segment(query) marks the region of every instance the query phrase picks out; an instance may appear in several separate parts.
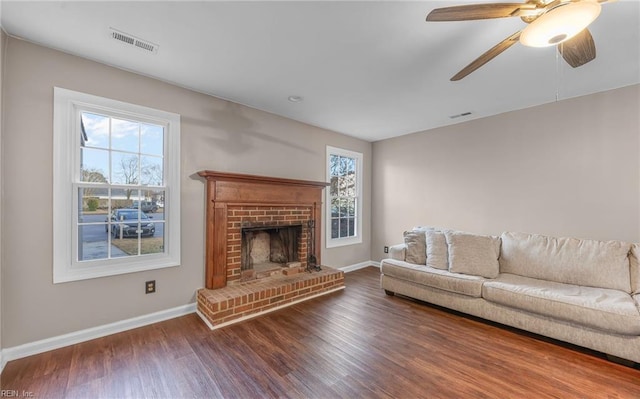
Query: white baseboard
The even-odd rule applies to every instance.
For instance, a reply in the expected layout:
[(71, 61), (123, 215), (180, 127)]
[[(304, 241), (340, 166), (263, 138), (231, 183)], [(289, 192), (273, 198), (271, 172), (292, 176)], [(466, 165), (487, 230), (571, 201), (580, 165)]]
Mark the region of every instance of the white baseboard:
[(0, 354), (0, 372), (9, 361), (83, 342), (109, 335), (144, 326), (158, 322), (190, 314), (196, 312), (196, 303), (189, 304), (165, 310), (120, 321), (41, 340), (13, 347), (3, 349)]
[(340, 270), (346, 273), (361, 269), (367, 267), (371, 266), (380, 268), (380, 264), (379, 262), (371, 261), (366, 261), (360, 263), (342, 267), (341, 267), (337, 269)]
[[(6, 348), (0, 351), (0, 374), (7, 362), (86, 341), (144, 326), (177, 317), (192, 313), (196, 313), (196, 303), (189, 304), (145, 315), (83, 330), (24, 344), (18, 346)], [(365, 261), (360, 263), (338, 268), (346, 273), (364, 268), (369, 266), (380, 267), (379, 262), (369, 261)], [(333, 291), (330, 291), (319, 294), (322, 295)], [(206, 319), (200, 315), (203, 320)], [(216, 326), (217, 329), (222, 326)]]

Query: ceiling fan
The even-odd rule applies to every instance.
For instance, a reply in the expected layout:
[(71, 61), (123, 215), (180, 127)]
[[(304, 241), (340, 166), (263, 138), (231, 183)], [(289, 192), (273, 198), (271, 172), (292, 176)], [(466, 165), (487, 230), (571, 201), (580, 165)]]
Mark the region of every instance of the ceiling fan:
[(598, 17), (601, 7), (601, 3), (611, 2), (616, 0), (529, 0), (524, 3), (497, 3), (475, 4), (447, 7), (432, 10), (427, 16), (426, 21), (459, 21), (488, 19), (510, 17), (519, 17), (529, 26), (511, 35), (476, 59), (451, 78), (451, 82), (460, 80), (476, 70), (517, 42), (533, 47), (543, 47), (555, 45), (565, 61), (574, 68), (584, 65), (596, 57), (595, 41), (586, 27)]

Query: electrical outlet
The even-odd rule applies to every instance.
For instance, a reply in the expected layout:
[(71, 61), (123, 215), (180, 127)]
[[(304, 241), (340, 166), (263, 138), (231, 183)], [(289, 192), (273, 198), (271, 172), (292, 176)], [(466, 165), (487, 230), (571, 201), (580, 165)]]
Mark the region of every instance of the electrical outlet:
[(384, 246), (384, 253), (389, 253), (389, 248), (388, 246)]
[(145, 282), (145, 294), (155, 293), (156, 291), (156, 281), (154, 280), (149, 281)]

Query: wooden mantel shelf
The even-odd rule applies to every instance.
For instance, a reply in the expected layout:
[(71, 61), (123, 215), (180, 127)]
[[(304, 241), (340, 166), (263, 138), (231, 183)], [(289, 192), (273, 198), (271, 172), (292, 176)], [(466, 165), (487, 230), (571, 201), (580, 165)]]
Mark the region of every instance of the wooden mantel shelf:
[(261, 183), (300, 186), (326, 187), (330, 185), (330, 183), (324, 182), (311, 181), (282, 178), (253, 175), (232, 173), (205, 170), (198, 172), (198, 175), (208, 180), (227, 181), (232, 181), (248, 183)]
[[(322, 199), (322, 191), (329, 183), (321, 182), (203, 170), (197, 174), (206, 179), (206, 239), (205, 282), (206, 288), (212, 289), (226, 287), (228, 278), (236, 282), (240, 278), (238, 242), (240, 242), (240, 225), (259, 219), (269, 219), (270, 215), (278, 212), (278, 209), (300, 209), (299, 214), (284, 217), (271, 216), (271, 220), (279, 225), (291, 223), (303, 213), (310, 223), (308, 228), (313, 229), (314, 247), (318, 252), (314, 254), (320, 264)], [(253, 215), (261, 212), (255, 207), (269, 207), (259, 218)], [(239, 214), (246, 215), (247, 220), (237, 220)], [(243, 207), (254, 207), (248, 212), (242, 211)], [(300, 260), (306, 264), (306, 259)]]

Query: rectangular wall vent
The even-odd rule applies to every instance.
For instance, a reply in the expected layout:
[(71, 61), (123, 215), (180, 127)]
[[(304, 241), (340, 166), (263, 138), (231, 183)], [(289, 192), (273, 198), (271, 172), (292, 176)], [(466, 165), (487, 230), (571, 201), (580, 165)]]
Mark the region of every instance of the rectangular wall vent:
[(141, 39), (129, 34), (110, 28), (111, 34), (112, 39), (120, 41), (122, 43), (153, 53), (157, 53), (159, 46), (148, 41)]

